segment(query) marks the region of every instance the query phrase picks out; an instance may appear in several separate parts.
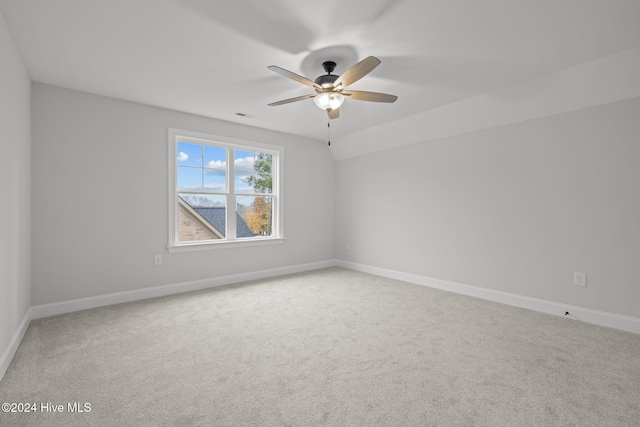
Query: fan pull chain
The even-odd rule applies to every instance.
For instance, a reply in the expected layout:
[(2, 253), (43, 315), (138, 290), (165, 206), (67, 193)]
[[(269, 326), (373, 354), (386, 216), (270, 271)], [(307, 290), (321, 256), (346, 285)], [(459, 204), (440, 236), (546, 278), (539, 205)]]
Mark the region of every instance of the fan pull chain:
[(332, 145), (331, 144), (330, 139), (330, 122), (327, 123), (328, 131), (328, 146)]

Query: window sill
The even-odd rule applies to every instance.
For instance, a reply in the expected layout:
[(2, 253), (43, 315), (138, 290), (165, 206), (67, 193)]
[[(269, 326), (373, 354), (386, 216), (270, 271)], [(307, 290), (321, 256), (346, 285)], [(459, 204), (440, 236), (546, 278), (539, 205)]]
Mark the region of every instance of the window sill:
[(188, 243), (176, 245), (172, 245), (167, 247), (169, 253), (176, 253), (197, 251), (229, 248), (233, 248), (268, 245), (279, 244), (284, 243), (285, 237), (277, 237), (275, 238), (264, 238), (251, 240), (247, 239), (228, 241), (208, 242)]

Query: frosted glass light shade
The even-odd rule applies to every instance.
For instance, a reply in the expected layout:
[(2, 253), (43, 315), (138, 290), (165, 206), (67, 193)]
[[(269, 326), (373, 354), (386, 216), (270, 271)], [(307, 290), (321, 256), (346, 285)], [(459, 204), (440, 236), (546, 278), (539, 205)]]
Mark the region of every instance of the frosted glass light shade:
[(333, 92), (326, 92), (328, 93), (323, 93), (316, 96), (313, 99), (316, 105), (320, 108), (324, 110), (329, 109), (335, 110), (341, 106), (344, 100), (344, 96), (342, 94)]

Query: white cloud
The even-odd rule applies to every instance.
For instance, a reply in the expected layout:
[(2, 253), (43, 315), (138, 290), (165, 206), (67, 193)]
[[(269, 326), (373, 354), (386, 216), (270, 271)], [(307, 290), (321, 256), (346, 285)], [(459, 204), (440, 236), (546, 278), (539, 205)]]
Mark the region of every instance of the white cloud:
[(179, 185), (178, 190), (191, 191), (196, 191), (201, 189), (202, 188), (201, 185), (195, 185), (181, 184), (183, 185)]
[(177, 160), (180, 161), (186, 161), (189, 157), (186, 153), (182, 152), (181, 151), (177, 157)]
[(236, 176), (243, 175), (247, 176), (251, 175), (255, 172), (253, 167), (254, 163), (254, 157), (247, 157), (235, 159), (234, 165), (235, 169)]
[(226, 163), (225, 161), (217, 160), (213, 160), (209, 162), (208, 162), (206, 166), (207, 168), (226, 169)]
[(212, 183), (214, 184), (205, 184), (204, 188), (207, 190), (212, 191), (222, 192), (226, 191), (226, 185), (224, 184)]

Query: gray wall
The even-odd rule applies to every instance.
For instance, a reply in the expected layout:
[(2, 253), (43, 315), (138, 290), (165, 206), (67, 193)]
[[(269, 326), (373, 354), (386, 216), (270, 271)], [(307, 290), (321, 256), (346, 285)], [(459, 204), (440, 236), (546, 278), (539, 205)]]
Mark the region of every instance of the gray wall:
[(31, 145), (30, 80), (2, 14), (0, 14), (0, 129), (2, 133), (0, 140), (0, 305), (0, 356), (8, 349), (11, 340), (31, 306), (31, 227)]
[[(250, 127), (36, 83), (33, 87), (33, 305), (55, 302), (176, 283), (329, 260), (333, 258), (335, 221), (334, 196), (335, 163), (325, 144), (300, 138)], [(168, 127), (183, 129), (284, 146), (284, 198), (285, 244), (222, 249), (172, 254), (167, 253)], [(153, 265), (154, 254), (163, 254), (164, 264), (158, 267)]]
[[(640, 279), (635, 268), (640, 260), (640, 98), (624, 101), (531, 121), (403, 147), (339, 161), (336, 167), (336, 258), (352, 262), (528, 296), (617, 314), (640, 317)], [(588, 273), (588, 286), (584, 288), (573, 286), (573, 271)]]

